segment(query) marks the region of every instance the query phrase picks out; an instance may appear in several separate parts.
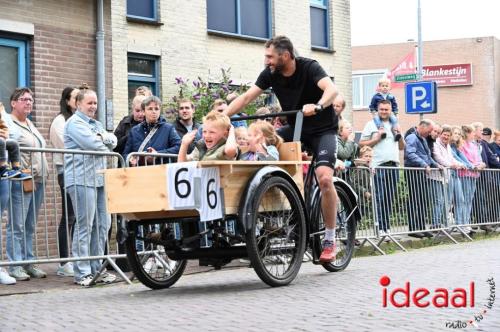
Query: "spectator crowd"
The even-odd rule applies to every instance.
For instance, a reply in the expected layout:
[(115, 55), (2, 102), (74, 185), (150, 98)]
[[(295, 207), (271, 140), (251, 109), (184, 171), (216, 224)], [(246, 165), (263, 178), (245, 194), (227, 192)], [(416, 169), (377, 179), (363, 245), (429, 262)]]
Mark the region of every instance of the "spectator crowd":
[[(195, 122), (195, 105), (191, 99), (179, 99), (176, 117), (165, 118), (162, 114), (162, 101), (146, 87), (138, 88), (130, 106), (130, 113), (121, 120), (113, 134), (106, 131), (101, 123), (95, 119), (97, 100), (95, 92), (84, 86), (80, 88), (68, 87), (61, 92), (60, 112), (52, 121), (49, 133), (51, 147), (59, 149), (79, 150), (83, 153), (54, 154), (52, 160), (57, 175), (63, 212), (58, 226), (57, 239), (60, 258), (98, 256), (105, 254), (112, 219), (105, 210), (104, 181), (102, 172), (107, 166), (105, 157), (85, 152), (117, 152), (134, 167), (164, 162), (160, 154), (177, 154), (179, 161), (204, 160), (279, 160), (278, 149), (283, 140), (275, 134), (288, 120), (279, 116), (280, 108), (276, 105), (260, 108), (255, 114), (270, 117), (249, 123), (236, 119), (244, 114), (236, 114), (230, 120), (223, 112), (235, 96), (230, 94), (227, 99), (216, 99), (202, 123)], [(373, 119), (367, 122), (357, 143), (351, 125), (346, 119), (339, 122), (337, 141), (337, 160), (335, 168), (340, 177), (352, 184), (359, 195), (359, 204), (374, 207), (374, 217), (380, 236), (390, 236), (396, 196), (400, 194), (400, 182), (404, 180), (407, 186), (406, 213), (409, 235), (420, 238), (432, 236), (431, 232), (451, 224), (467, 225), (486, 222), (489, 215), (499, 215), (498, 195), (490, 196), (488, 188), (499, 188), (500, 173), (487, 173), (482, 170), (500, 168), (500, 131), (491, 129), (478, 122), (467, 125), (454, 126), (423, 119), (403, 135), (397, 119), (398, 107), (395, 97), (390, 94), (390, 81), (382, 79), (370, 105)], [(0, 212), (7, 211), (6, 238), (5, 248), (8, 261), (34, 261), (33, 240), (39, 210), (44, 198), (49, 169), (46, 155), (41, 152), (19, 151), (19, 147), (30, 148), (46, 148), (47, 143), (29, 117), (33, 107), (34, 95), (29, 88), (18, 88), (11, 94), (9, 115), (0, 104)], [(78, 260), (61, 264), (55, 272), (60, 276), (72, 277), (78, 285), (89, 286), (100, 267), (100, 260)], [(11, 284), (32, 278), (45, 278), (47, 273), (32, 263), (0, 269), (0, 284)], [(333, 103), (335, 113), (340, 119), (347, 103), (340, 94)], [(114, 274), (103, 272), (97, 281), (107, 283), (115, 281)], [(147, 156), (128, 155), (135, 152), (146, 152)], [(474, 231), (468, 226), (463, 226), (465, 233)], [(400, 151), (404, 151), (404, 161), (400, 162)], [(430, 227), (426, 230), (428, 217), (430, 215)]]

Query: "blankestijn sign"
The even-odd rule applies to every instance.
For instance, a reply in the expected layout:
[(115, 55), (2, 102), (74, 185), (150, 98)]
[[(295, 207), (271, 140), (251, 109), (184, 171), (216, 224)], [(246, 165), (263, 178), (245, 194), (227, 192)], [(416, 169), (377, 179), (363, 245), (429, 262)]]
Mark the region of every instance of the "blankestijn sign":
[(423, 76), (422, 80), (427, 81), (435, 81), (438, 86), (455, 86), (472, 85), (472, 73), (471, 64), (452, 64), (450, 65), (423, 66)]

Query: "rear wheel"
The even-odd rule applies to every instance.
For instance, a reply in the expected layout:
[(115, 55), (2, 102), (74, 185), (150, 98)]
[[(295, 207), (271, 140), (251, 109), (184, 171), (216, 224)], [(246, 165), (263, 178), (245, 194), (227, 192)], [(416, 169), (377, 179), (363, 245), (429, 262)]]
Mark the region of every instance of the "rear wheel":
[(299, 271), (304, 253), (306, 240), (305, 217), (301, 198), (288, 179), (280, 177), (270, 177), (261, 182), (250, 197), (251, 205), (251, 213), (242, 218), (252, 218), (248, 222), (244, 220), (244, 224), (251, 224), (251, 229), (247, 231), (246, 240), (248, 255), (254, 269), (263, 282), (273, 287), (287, 285), (294, 279)]
[[(354, 246), (356, 227), (356, 218), (354, 212), (355, 202), (352, 202), (346, 192), (342, 187), (335, 187), (338, 195), (336, 226), (336, 256), (334, 261), (329, 263), (323, 263), (322, 266), (327, 270), (331, 272), (336, 272), (344, 270), (348, 265), (352, 257), (354, 250)], [(311, 233), (313, 243), (313, 247), (316, 252), (316, 257), (319, 257), (321, 254), (325, 228), (323, 221), (323, 217), (321, 209), (321, 197), (320, 192), (318, 189), (314, 196), (312, 208), (312, 216), (310, 221), (312, 226)]]
[(175, 261), (170, 259), (166, 254), (163, 246), (151, 243), (149, 239), (153, 233), (159, 234), (161, 227), (168, 227), (164, 224), (142, 224), (137, 221), (129, 221), (127, 225), (128, 233), (126, 244), (127, 248), (127, 256), (129, 264), (136, 277), (146, 286), (153, 289), (158, 289), (167, 288), (176, 283), (183, 273), (187, 264), (187, 260)]

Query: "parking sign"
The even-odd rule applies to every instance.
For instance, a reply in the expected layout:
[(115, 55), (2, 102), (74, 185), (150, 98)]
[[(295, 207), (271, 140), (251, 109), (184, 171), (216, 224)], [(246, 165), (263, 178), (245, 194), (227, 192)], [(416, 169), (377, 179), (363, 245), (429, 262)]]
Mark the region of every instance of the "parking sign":
[(406, 109), (406, 113), (411, 114), (418, 114), (437, 113), (437, 86), (436, 82), (432, 81), (422, 81), (420, 82), (413, 82), (405, 84)]

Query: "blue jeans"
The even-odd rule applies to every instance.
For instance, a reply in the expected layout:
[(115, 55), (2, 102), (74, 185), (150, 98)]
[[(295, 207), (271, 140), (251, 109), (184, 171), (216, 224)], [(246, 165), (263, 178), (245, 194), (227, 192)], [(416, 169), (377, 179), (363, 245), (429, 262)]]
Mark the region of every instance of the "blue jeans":
[(399, 169), (376, 169), (374, 177), (375, 195), (376, 214), (379, 230), (386, 231), (390, 229), (389, 219), (391, 214), (391, 210), (399, 179)]
[[(9, 185), (10, 181), (4, 180), (0, 180), (0, 233), (4, 227), (1, 225), (3, 213), (8, 207), (9, 199), (9, 189), (10, 191)], [(2, 248), (2, 236), (0, 236), (0, 248)], [(1, 251), (0, 252), (0, 258), (3, 259), (3, 255)]]
[(466, 216), (466, 208), (464, 202), (464, 195), (463, 191), (462, 182), (457, 176), (452, 174), (449, 181), (448, 186), (448, 196), (450, 205), (453, 204), (454, 210), (455, 223), (460, 225), (465, 224)]
[(9, 185), (10, 181), (6, 180), (0, 180), (0, 219), (3, 214), (4, 211), (8, 208), (9, 198)]
[(6, 247), (7, 257), (9, 261), (16, 261), (31, 260), (35, 259), (33, 251), (33, 239), (38, 211), (44, 199), (44, 188), (42, 183), (35, 182), (36, 189), (32, 192), (24, 193), (21, 181), (11, 181), (11, 200), (9, 204), (9, 214), (8, 223), (6, 231)]
[(464, 211), (465, 213), (464, 218), (464, 222), (465, 224), (469, 224), (471, 220), (471, 216), (472, 208), (473, 201), (476, 187), (476, 181), (477, 179), (473, 177), (463, 177), (462, 180), (464, 199)]
[[(377, 128), (383, 128), (383, 125), (381, 120), (378, 114), (375, 114), (375, 115), (373, 119)], [(389, 118), (389, 121), (391, 125), (391, 128), (393, 128), (393, 130), (396, 125), (397, 127), (397, 119), (395, 115), (393, 114), (391, 114)]]
[[(74, 230), (72, 248), (72, 253), (73, 257), (83, 257), (103, 255), (108, 233), (111, 223), (111, 218), (106, 212), (104, 187), (91, 187), (76, 185), (72, 185), (67, 188), (67, 193), (70, 195), (76, 217), (76, 221), (74, 225)], [(80, 281), (84, 277), (90, 274), (96, 274), (100, 268), (101, 264), (99, 260), (84, 260), (74, 262), (74, 277), (76, 281)]]
[[(444, 186), (443, 182), (436, 180), (428, 179), (429, 188), (428, 189), (430, 192), (429, 198), (431, 199), (432, 205), (432, 212), (433, 210), (432, 219), (432, 225), (437, 226), (435, 227), (440, 227), (442, 224), (443, 211), (445, 206), (444, 193)], [(447, 217), (445, 214), (445, 218)]]

